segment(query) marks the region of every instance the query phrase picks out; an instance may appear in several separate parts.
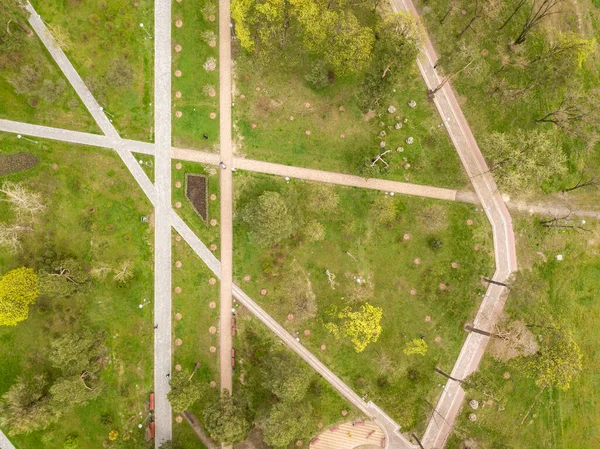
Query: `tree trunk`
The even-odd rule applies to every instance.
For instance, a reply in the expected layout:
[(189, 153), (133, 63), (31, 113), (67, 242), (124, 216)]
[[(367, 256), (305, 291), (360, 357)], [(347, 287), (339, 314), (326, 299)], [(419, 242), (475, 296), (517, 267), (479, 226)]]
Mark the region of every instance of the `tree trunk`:
[(519, 3), (515, 9), (505, 22), (504, 22), (500, 28), (498, 28), (498, 31), (501, 31), (512, 19), (517, 13), (524, 4), (525, 4), (526, 0), (520, 0)]

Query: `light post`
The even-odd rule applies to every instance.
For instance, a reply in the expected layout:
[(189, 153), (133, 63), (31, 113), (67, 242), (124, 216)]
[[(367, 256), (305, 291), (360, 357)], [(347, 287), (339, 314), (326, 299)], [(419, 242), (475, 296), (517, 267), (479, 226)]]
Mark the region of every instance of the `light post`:
[(152, 39), (152, 37), (150, 33), (144, 28), (144, 24), (142, 23), (139, 24), (139, 25), (142, 30), (147, 34), (150, 39)]
[(33, 143), (38, 144), (39, 142), (28, 138), (21, 135), (22, 134), (17, 134), (17, 138), (19, 139), (23, 139), (29, 141)]
[[(107, 111), (104, 107), (100, 106), (100, 110), (106, 114), (107, 114), (112, 117), (114, 117), (114, 115)], [(108, 121), (112, 123), (113, 121), (112, 119), (108, 119), (110, 120)]]

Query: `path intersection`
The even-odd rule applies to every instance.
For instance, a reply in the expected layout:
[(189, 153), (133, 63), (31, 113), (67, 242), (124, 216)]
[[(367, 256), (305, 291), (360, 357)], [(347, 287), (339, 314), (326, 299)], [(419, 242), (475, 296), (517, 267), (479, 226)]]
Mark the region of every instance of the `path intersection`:
[[(31, 5), (27, 4), (30, 24), (104, 134), (99, 135), (66, 130), (0, 119), (0, 131), (111, 149), (116, 151), (155, 209), (155, 280), (154, 321), (160, 324), (155, 334), (154, 361), (156, 447), (172, 438), (172, 411), (167, 397), (172, 360), (171, 347), (171, 233), (174, 228), (221, 282), (220, 355), (221, 389), (232, 390), (232, 375), (230, 355), (232, 345), (230, 321), (232, 296), (236, 299), (324, 378), (346, 399), (379, 425), (385, 437), (386, 448), (417, 448), (400, 430), (400, 426), (373, 402), (366, 402), (259, 306), (239, 287), (232, 282), (232, 226), (233, 192), (232, 168), (329, 183), (446, 200), (481, 204), (492, 226), (494, 241), (496, 270), (492, 279), (502, 284), (517, 267), (514, 237), (510, 215), (459, 106), (449, 82), (435, 94), (434, 101), (476, 193), (377, 179), (368, 179), (347, 175), (240, 158), (233, 155), (231, 136), (231, 57), (229, 17), (229, 0), (219, 0), (220, 112), (220, 154), (171, 147), (171, 0), (155, 0), (154, 53), (155, 88), (154, 93), (155, 143), (138, 142), (121, 138), (71, 63), (55, 41), (41, 18)], [(221, 260), (217, 259), (201, 240), (171, 207), (171, 158), (217, 165), (223, 162), (220, 179), (221, 211)], [(431, 449), (444, 447), (465, 395), (458, 381), (448, 380), (421, 441), (424, 448)], [(467, 338), (451, 373), (454, 379), (463, 379), (476, 369), (483, 355), (489, 337), (472, 332)], [(478, 329), (491, 330), (504, 306), (504, 287), (491, 283), (473, 323)], [(433, 90), (441, 81), (434, 67), (437, 57), (428, 39), (417, 64), (428, 88)], [(154, 155), (156, 175), (153, 184), (138, 163), (133, 153)], [(410, 0), (391, 0), (393, 9), (417, 13)], [(0, 430), (0, 449), (14, 448)]]

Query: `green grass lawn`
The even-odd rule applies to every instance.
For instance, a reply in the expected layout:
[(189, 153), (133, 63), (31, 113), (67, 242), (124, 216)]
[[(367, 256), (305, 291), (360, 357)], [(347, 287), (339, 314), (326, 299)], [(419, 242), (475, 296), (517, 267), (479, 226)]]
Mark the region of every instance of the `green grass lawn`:
[[(237, 58), (236, 96), (234, 112), (235, 124), (234, 132), (240, 144), (239, 152), (253, 158), (286, 164), (354, 174), (365, 174), (366, 160), (371, 160), (384, 151), (393, 150), (384, 157), (390, 167), (387, 172), (374, 175), (396, 180), (456, 188), (466, 187), (468, 181), (462, 170), (460, 162), (435, 109), (428, 101), (423, 81), (415, 68), (406, 73), (403, 84), (397, 86), (394, 99), (367, 121), (357, 105), (354, 97), (360, 82), (354, 79), (342, 79), (318, 92), (308, 88), (300, 75), (264, 68), (241, 50)], [(407, 105), (413, 99), (418, 105), (413, 109)], [(387, 111), (388, 106), (394, 106), (396, 110), (393, 114)], [(414, 143), (406, 144), (408, 137), (413, 137)], [(385, 142), (385, 148), (380, 147), (380, 142)], [(395, 129), (398, 122), (402, 129)], [(379, 161), (377, 167), (384, 167)], [(386, 135), (380, 137), (382, 130)]]
[[(142, 223), (140, 217), (151, 213), (151, 206), (116, 155), (106, 150), (42, 141), (37, 145), (24, 142), (19, 146), (15, 146), (10, 135), (0, 134), (0, 142), (4, 152), (29, 151), (40, 156), (40, 162), (34, 169), (5, 176), (2, 180), (22, 182), (29, 188), (42, 194), (47, 207), (33, 233), (24, 236), (22, 252), (15, 255), (0, 249), (0, 273), (22, 266), (37, 268), (49, 250), (78, 259), (87, 269), (100, 262), (114, 264), (127, 259), (133, 261), (134, 277), (124, 288), (118, 286), (110, 276), (104, 280), (91, 280), (85, 288), (72, 297), (41, 298), (31, 307), (29, 319), (11, 328), (0, 328), (0, 394), (4, 394), (17, 377), (49, 372), (52, 379), (54, 374), (47, 359), (50, 339), (78, 327), (106, 330), (107, 363), (101, 373), (105, 388), (101, 396), (84, 407), (74, 409), (45, 431), (11, 437), (16, 447), (61, 448), (66, 436), (75, 432), (80, 437), (80, 448), (100, 448), (111, 430), (119, 430), (118, 445), (123, 448), (139, 448), (150, 447), (142, 430), (136, 426), (148, 416), (146, 402), (153, 385), (152, 366), (153, 337), (152, 320), (152, 250), (153, 232), (147, 223)], [(5, 203), (0, 203), (0, 218), (3, 222), (13, 218)], [(112, 416), (112, 425), (101, 424), (102, 415)]]
[[(428, 412), (423, 397), (435, 402), (438, 392), (436, 385), (442, 380), (433, 373), (434, 366), (450, 371), (465, 337), (462, 327), (474, 315), (484, 290), (480, 275), (491, 275), (493, 246), (487, 221), (483, 213), (472, 206), (405, 197), (383, 198), (395, 204), (395, 220), (387, 225), (378, 223), (372, 205), (384, 193), (348, 188), (332, 187), (339, 198), (338, 208), (319, 215), (307, 207), (311, 194), (311, 185), (294, 180), (288, 184), (278, 178), (237, 172), (234, 180), (236, 191), (234, 234), (234, 276), (239, 285), (292, 333), (298, 332), (300, 340), (361, 396), (366, 395), (384, 409), (406, 429), (421, 429)], [(302, 211), (304, 222), (316, 219), (326, 227), (325, 240), (315, 243), (305, 242), (300, 232), (270, 248), (256, 247), (248, 238), (248, 227), (239, 220), (239, 210), (264, 191), (276, 191), (288, 198), (288, 203)], [(383, 309), (382, 332), (378, 341), (358, 355), (350, 343), (335, 340), (323, 326), (331, 319), (331, 312), (344, 308), (359, 278), (372, 288), (368, 302)], [(302, 322), (287, 319), (288, 314), (296, 312), (282, 293), (286, 267), (297, 262), (302, 267), (317, 298), (318, 312), (316, 317)], [(425, 357), (403, 355), (404, 344), (424, 333), (429, 350)], [(335, 275), (335, 290), (330, 286), (326, 270)], [(263, 287), (269, 291), (265, 297), (258, 293)], [(441, 248), (432, 250), (434, 240)], [(304, 337), (305, 329), (310, 331), (310, 337)], [(466, 225), (468, 219), (473, 220), (473, 226)], [(328, 348), (324, 351), (319, 348), (323, 343)], [(242, 279), (250, 274), (250, 282)], [(421, 264), (413, 263), (418, 257)]]
[[(57, 41), (96, 98), (100, 105), (104, 107), (118, 132), (124, 137), (149, 141), (153, 140), (153, 40), (145, 33), (153, 34), (153, 2), (149, 0), (140, 0), (133, 2), (126, 0), (116, 0), (92, 2), (66, 1), (33, 1), (32, 3), (46, 23)], [(140, 23), (144, 23), (144, 28), (140, 28)]]
[(4, 52), (0, 61), (0, 118), (37, 124), (91, 132), (98, 132), (98, 128), (77, 95), (54, 62), (35, 33), (22, 39), (24, 43), (22, 48)]
[[(174, 160), (172, 163), (172, 196), (173, 208), (177, 213), (190, 227), (208, 248), (213, 244), (217, 245), (217, 249), (213, 252), (220, 255), (220, 249), (218, 246), (220, 239), (220, 232), (219, 223), (220, 213), (219, 190), (219, 176), (218, 171), (215, 167), (191, 162)], [(208, 184), (208, 222), (205, 223), (192, 206), (191, 202), (186, 198), (185, 191), (185, 173), (194, 174), (203, 174), (207, 176)], [(211, 224), (211, 220), (216, 220), (216, 223)], [(181, 203), (181, 207), (177, 207), (178, 203)], [(178, 164), (182, 165), (178, 170)], [(180, 183), (180, 187), (176, 186)]]
[[(206, 71), (203, 66), (209, 58), (218, 59), (218, 42), (215, 37), (214, 47), (209, 46), (210, 39), (206, 33), (218, 34), (218, 19), (215, 0), (204, 0), (200, 2), (184, 1), (180, 3), (174, 2), (172, 14), (174, 24), (172, 34), (174, 46), (181, 46), (181, 52), (173, 51), (173, 71), (181, 70), (181, 77), (173, 76), (172, 81), (173, 105), (173, 144), (177, 146), (206, 149), (217, 145), (219, 140), (218, 98), (219, 86), (219, 69), (218, 62), (214, 71)], [(214, 16), (210, 18), (210, 6), (215, 9)], [(214, 97), (209, 96), (210, 88), (214, 89)], [(182, 27), (177, 27), (177, 20), (182, 20)], [(180, 119), (174, 115), (177, 111), (182, 113)], [(218, 114), (214, 119), (209, 118), (211, 113)], [(181, 92), (181, 97), (177, 99), (177, 92)], [(203, 139), (203, 134), (207, 134), (208, 139)]]
[[(219, 311), (219, 283), (210, 284), (209, 280), (215, 277), (187, 244), (183, 241), (176, 241), (174, 232), (173, 255), (174, 266), (177, 261), (181, 262), (181, 267), (173, 267), (173, 366), (180, 364), (183, 370), (191, 373), (196, 363), (200, 361), (201, 365), (195, 375), (194, 379), (206, 385), (209, 394), (193, 406), (191, 410), (199, 420), (203, 421), (203, 409), (209, 402), (217, 399), (219, 389), (207, 387), (213, 380), (219, 385), (218, 352), (210, 352), (211, 347), (218, 349), (218, 332), (217, 334)], [(203, 447), (187, 422), (178, 423), (174, 420), (174, 440), (187, 448)], [(176, 339), (182, 339), (182, 346), (175, 345)], [(175, 287), (182, 287), (181, 293), (176, 293)], [(210, 308), (210, 302), (215, 302), (215, 308)], [(211, 334), (210, 327), (215, 327), (215, 333)], [(182, 316), (180, 320), (175, 317), (179, 312)]]
[[(465, 407), (461, 413), (456, 432), (448, 447), (455, 447), (462, 438), (473, 437), (489, 448), (562, 448), (583, 449), (598, 447), (600, 443), (597, 389), (600, 384), (600, 369), (597, 352), (600, 341), (596, 330), (600, 324), (600, 307), (596, 293), (600, 290), (599, 231), (597, 224), (588, 223), (587, 227), (592, 231), (579, 234), (573, 231), (548, 231), (543, 229), (535, 218), (523, 215), (513, 216), (517, 236), (520, 265), (525, 268), (531, 267), (536, 275), (548, 282), (548, 299), (539, 303), (518, 307), (509, 294), (506, 310), (514, 317), (524, 317), (546, 307), (554, 316), (562, 318), (573, 331), (575, 340), (583, 353), (583, 370), (567, 391), (549, 388), (537, 397), (540, 391), (532, 379), (526, 378), (509, 364), (498, 362), (487, 354), (479, 370), (499, 386), (499, 400), (477, 412), (478, 420), (472, 424), (466, 417), (472, 411)], [(504, 372), (510, 372), (510, 379), (503, 379)], [(555, 259), (558, 254), (564, 255), (562, 262)], [(522, 424), (523, 419), (531, 407), (531, 412)], [(480, 401), (490, 399), (477, 395)], [(504, 406), (504, 410), (497, 409), (500, 404)]]

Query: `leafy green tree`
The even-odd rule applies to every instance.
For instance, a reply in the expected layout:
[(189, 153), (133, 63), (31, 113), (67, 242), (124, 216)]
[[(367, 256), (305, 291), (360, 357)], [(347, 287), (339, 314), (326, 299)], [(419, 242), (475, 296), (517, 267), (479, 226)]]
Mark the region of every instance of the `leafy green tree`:
[(395, 220), (396, 216), (396, 204), (393, 198), (386, 195), (381, 195), (376, 198), (373, 204), (371, 210), (371, 214), (379, 224), (386, 224), (391, 223)]
[(0, 49), (3, 53), (21, 49), (25, 44), (25, 37), (33, 33), (25, 24), (25, 19), (27, 14), (23, 7), (22, 1), (16, 0), (0, 0)]
[(286, 352), (278, 351), (266, 358), (263, 369), (263, 375), (264, 387), (274, 393), (282, 402), (293, 403), (298, 403), (304, 399), (314, 378), (313, 371), (295, 355)]
[(176, 371), (172, 377), (170, 383), (171, 389), (168, 395), (168, 399), (174, 411), (180, 413), (188, 409), (204, 395), (204, 390), (201, 385), (193, 380), (189, 380), (189, 374), (182, 371)]
[(51, 267), (40, 273), (39, 281), (41, 294), (53, 297), (60, 296), (69, 296), (74, 293), (89, 280), (88, 274), (77, 260), (69, 258), (53, 263)]
[(428, 350), (428, 346), (424, 339), (413, 339), (412, 341), (407, 343), (403, 351), (407, 355), (420, 355), (424, 356)]
[(35, 302), (39, 294), (38, 276), (32, 269), (23, 267), (8, 271), (0, 280), (0, 325), (6, 325), (13, 326), (22, 321), (28, 318), (29, 305)]
[(482, 142), (482, 147), (491, 165), (491, 169), (500, 188), (509, 193), (526, 193), (529, 189), (539, 187), (541, 183), (556, 175), (566, 172), (566, 158), (561, 148), (552, 138), (550, 134), (533, 130), (529, 131), (519, 130), (515, 133), (510, 134), (494, 132), (484, 138)]
[(52, 407), (63, 412), (74, 406), (81, 406), (86, 405), (88, 401), (92, 400), (98, 397), (102, 391), (102, 385), (96, 385), (93, 389), (85, 383), (85, 376), (74, 375), (69, 377), (60, 378), (50, 387), (51, 403)]
[(337, 318), (341, 320), (341, 324), (327, 323), (326, 328), (337, 338), (349, 338), (353, 344), (356, 352), (360, 353), (367, 347), (369, 343), (377, 341), (382, 329), (380, 323), (383, 312), (381, 308), (373, 306), (366, 302), (358, 311), (354, 311), (349, 307), (344, 308), (341, 312), (338, 313)]
[(232, 398), (227, 390), (224, 390), (219, 402), (212, 404), (206, 408), (204, 415), (206, 427), (212, 438), (222, 443), (227, 445), (242, 441), (245, 439), (250, 426), (245, 416), (243, 408), (237, 401)]
[(60, 369), (67, 375), (80, 375), (85, 372), (95, 372), (99, 369), (102, 356), (105, 349), (102, 343), (104, 335), (100, 332), (95, 333), (88, 330), (68, 333), (63, 334), (51, 342), (51, 350), (49, 359), (53, 366)]
[(310, 184), (310, 186), (307, 195), (307, 203), (309, 211), (321, 214), (330, 214), (335, 212), (338, 208), (340, 199), (335, 187), (329, 184), (323, 183)]
[(264, 192), (259, 198), (245, 207), (241, 214), (241, 218), (247, 225), (251, 227), (250, 236), (255, 243), (261, 246), (270, 246), (290, 236), (294, 230), (295, 226), (292, 214), (288, 206), (279, 193), (275, 192)]
[(323, 224), (316, 220), (312, 220), (307, 223), (304, 228), (303, 233), (306, 239), (310, 242), (318, 242), (324, 240), (325, 236), (325, 228)]
[(383, 79), (392, 71), (408, 71), (414, 63), (423, 44), (424, 38), (424, 32), (417, 16), (406, 12), (402, 11), (396, 13), (386, 14), (383, 20), (377, 27), (377, 33), (379, 37), (375, 46), (375, 58), (374, 63), (379, 65), (381, 78)]
[(249, 52), (256, 52), (266, 59), (272, 58), (277, 50), (281, 51), (286, 46), (290, 16), (290, 8), (289, 3), (283, 0), (234, 0), (231, 5), (231, 14), (236, 23), (236, 33), (241, 46)]
[(9, 430), (8, 435), (16, 435), (24, 433), (28, 433), (44, 429), (59, 418), (60, 414), (50, 405), (50, 397), (47, 393), (47, 388), (48, 382), (46, 376), (42, 375), (38, 375), (28, 379), (21, 376), (2, 397), (0, 404), (0, 425), (8, 427)]
[(571, 381), (579, 375), (582, 369), (582, 353), (571, 332), (564, 324), (557, 323), (550, 326), (545, 327), (539, 345), (539, 350), (535, 355), (521, 359), (520, 363), (528, 375), (535, 378), (536, 385), (542, 388), (555, 387), (562, 390), (570, 389)]
[(312, 419), (313, 411), (311, 406), (307, 403), (289, 403), (283, 402), (274, 405), (271, 409), (270, 413), (264, 424), (264, 441), (270, 446), (278, 448), (287, 447), (292, 442), (312, 432)]

